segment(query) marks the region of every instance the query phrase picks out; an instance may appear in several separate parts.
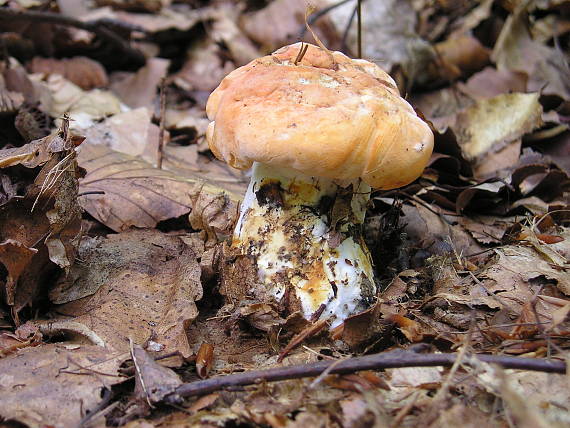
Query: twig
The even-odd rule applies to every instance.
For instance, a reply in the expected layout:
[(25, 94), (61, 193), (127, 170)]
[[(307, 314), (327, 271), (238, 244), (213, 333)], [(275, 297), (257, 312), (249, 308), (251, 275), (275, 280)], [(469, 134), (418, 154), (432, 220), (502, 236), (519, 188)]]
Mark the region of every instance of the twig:
[(51, 12), (31, 11), (24, 11), (7, 8), (0, 8), (0, 20), (22, 21), (41, 22), (73, 27), (85, 30), (93, 33), (118, 49), (125, 55), (125, 62), (133, 65), (142, 66), (146, 61), (144, 55), (139, 51), (133, 48), (124, 40), (111, 30), (107, 28), (100, 21), (85, 22), (63, 15)]
[(157, 160), (157, 169), (162, 169), (164, 144), (165, 125), (166, 117), (166, 79), (162, 78), (160, 86), (160, 110), (159, 133), (158, 147)]
[(355, 18), (357, 13), (357, 6), (355, 6), (344, 29), (341, 44), (341, 49), (344, 51), (348, 50), (348, 46), (347, 42), (350, 30), (350, 29)]
[[(338, 7), (339, 7), (353, 0), (343, 0), (331, 5), (320, 10), (315, 12), (308, 20), (308, 24), (311, 25), (315, 22), (321, 17)], [(298, 39), (303, 38), (307, 30), (306, 26), (302, 26), (299, 31)]]
[(357, 0), (357, 52), (358, 58), (362, 58), (362, 10), (361, 6), (362, 0)]
[[(310, 364), (288, 366), (263, 370), (259, 370), (218, 377), (184, 384), (180, 386), (171, 394), (164, 399), (168, 401), (176, 396), (187, 397), (207, 394), (224, 388), (256, 384), (262, 382), (269, 382), (318, 376), (332, 365), (335, 361), (321, 361)], [(350, 358), (337, 364), (329, 373), (334, 374), (345, 374), (365, 370), (377, 370), (390, 368), (452, 366), (457, 358), (457, 354), (448, 353), (434, 354), (420, 354), (413, 351), (396, 350), (390, 352)], [(486, 363), (496, 364), (504, 368), (565, 374), (567, 369), (565, 361), (503, 356), (483, 355), (473, 355), (474, 358)], [(468, 356), (464, 362), (468, 364), (470, 359)]]
[[(108, 413), (110, 406), (107, 406), (113, 396), (112, 390), (103, 387), (102, 396), (102, 400), (93, 408), (88, 411), (82, 418), (78, 423), (77, 428), (81, 428), (86, 426), (97, 416), (101, 416), (105, 413)], [(116, 402), (110, 405), (116, 407), (120, 402)]]
[(103, 195), (106, 193), (103, 191), (97, 191), (93, 190), (95, 191), (87, 191), (78, 193), (77, 196), (78, 198), (81, 197), (89, 195)]

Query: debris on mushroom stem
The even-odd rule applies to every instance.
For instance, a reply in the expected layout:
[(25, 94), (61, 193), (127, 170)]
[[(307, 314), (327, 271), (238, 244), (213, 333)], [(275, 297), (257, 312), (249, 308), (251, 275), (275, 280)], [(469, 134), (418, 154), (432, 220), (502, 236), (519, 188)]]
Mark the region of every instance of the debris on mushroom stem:
[(268, 293), (278, 301), (284, 297), (286, 289), (290, 287), (305, 317), (309, 318), (320, 309), (322, 318), (331, 318), (333, 328), (350, 315), (366, 309), (374, 300), (376, 293), (371, 258), (360, 232), (370, 195), (371, 187), (358, 179), (340, 183), (324, 178), (311, 177), (290, 169), (274, 167), (259, 163), (254, 163), (251, 180), (242, 204), (239, 220), (234, 231), (232, 246), (241, 248), (242, 252), (256, 259), (260, 282), (266, 285)]
[(324, 51), (316, 46), (297, 43), (280, 49), (231, 72), (210, 95), (206, 108), (210, 123), (206, 135), (210, 148), (216, 157), (239, 169), (253, 168), (253, 176), (243, 203), (240, 217), (233, 238), (232, 246), (255, 262), (261, 290), (250, 284), (243, 284), (255, 298), (258, 292), (277, 300), (289, 311), (301, 310), (307, 319), (330, 318), (333, 327), (349, 316), (371, 305), (376, 295), (370, 255), (360, 233), (371, 188), (392, 189), (406, 185), (420, 176), (430, 157), (433, 147), (433, 134), (427, 124), (418, 117), (412, 107), (401, 97), (393, 79), (376, 65), (368, 61), (350, 58), (339, 52)]

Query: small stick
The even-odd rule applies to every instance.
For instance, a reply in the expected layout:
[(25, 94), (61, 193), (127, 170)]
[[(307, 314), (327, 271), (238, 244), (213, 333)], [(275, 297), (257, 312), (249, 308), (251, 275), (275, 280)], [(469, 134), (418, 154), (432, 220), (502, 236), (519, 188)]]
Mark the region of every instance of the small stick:
[(162, 170), (163, 153), (164, 137), (165, 127), (166, 105), (166, 79), (162, 78), (160, 86), (160, 112), (159, 135), (158, 147), (157, 160), (157, 168)]
[[(264, 370), (258, 370), (217, 377), (205, 380), (182, 384), (170, 395), (165, 398), (167, 402), (177, 396), (187, 397), (207, 394), (224, 388), (257, 384), (263, 382), (269, 382), (318, 376), (335, 363), (335, 368), (330, 370), (330, 374), (345, 374), (365, 370), (377, 370), (390, 368), (452, 366), (456, 360), (457, 354), (452, 353), (430, 354), (420, 354), (413, 351), (395, 350), (395, 351), (350, 358), (339, 363), (332, 361), (321, 361), (309, 364), (280, 367)], [(472, 355), (465, 358), (464, 363), (468, 364), (470, 359), (474, 358), (485, 363), (496, 364), (504, 368), (565, 374), (567, 369), (566, 362), (558, 360), (487, 355)]]
[(357, 34), (358, 54), (358, 58), (362, 58), (362, 15), (361, 4), (361, 0), (357, 0)]

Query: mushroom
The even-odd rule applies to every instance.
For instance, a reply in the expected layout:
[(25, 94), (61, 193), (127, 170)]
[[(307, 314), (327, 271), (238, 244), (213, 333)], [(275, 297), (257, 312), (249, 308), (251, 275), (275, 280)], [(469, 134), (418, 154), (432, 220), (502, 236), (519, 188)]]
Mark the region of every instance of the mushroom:
[(255, 260), (258, 278), (266, 294), (277, 301), (287, 300), (290, 311), (300, 310), (306, 319), (329, 318), (333, 328), (351, 315), (366, 309), (375, 301), (377, 291), (370, 254), (362, 238), (362, 228), (371, 189), (392, 189), (406, 185), (420, 176), (431, 155), (433, 144), (433, 135), (428, 125), (417, 116), (412, 108), (400, 95), (393, 79), (373, 63), (309, 45), (303, 57), (301, 42), (280, 49), (270, 55), (257, 59), (227, 75), (209, 97), (207, 111), (210, 122), (207, 132), (208, 145), (216, 157), (239, 169), (252, 168), (251, 178), (234, 232), (231, 247)]

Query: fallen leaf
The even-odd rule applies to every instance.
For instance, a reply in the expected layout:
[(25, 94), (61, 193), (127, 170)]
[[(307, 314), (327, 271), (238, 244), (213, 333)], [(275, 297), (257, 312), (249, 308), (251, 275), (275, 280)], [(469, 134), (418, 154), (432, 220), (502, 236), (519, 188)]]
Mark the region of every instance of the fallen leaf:
[[(417, 49), (431, 50), (428, 43), (422, 40), (416, 33), (417, 17), (410, 3), (406, 1), (391, 0), (380, 2), (362, 2), (362, 15), (367, 18), (363, 19), (362, 32), (363, 57), (373, 61), (377, 61), (382, 68), (389, 71), (396, 64), (407, 64), (408, 74), (412, 79), (420, 70), (416, 62), (420, 60)], [(349, 2), (330, 11), (328, 15), (334, 24), (338, 33), (342, 34), (354, 10), (354, 5)], [(348, 30), (346, 43), (352, 53), (357, 53), (357, 27), (355, 20)], [(426, 63), (434, 57), (431, 51), (428, 59), (426, 58)], [(328, 5), (336, 2), (329, 0)]]
[(526, 73), (507, 70), (498, 70), (492, 67), (487, 67), (470, 77), (465, 83), (459, 82), (458, 85), (460, 90), (474, 99), (492, 98), (501, 94), (514, 92), (523, 93), (526, 91), (528, 77)]
[(448, 39), (433, 46), (436, 54), (433, 64), (428, 68), (427, 72), (432, 74), (432, 80), (452, 81), (461, 77), (469, 75), (482, 69), (489, 61), (490, 52), (474, 37), (468, 34), (459, 35), (455, 34)]
[(110, 389), (112, 385), (123, 380), (118, 375), (119, 366), (125, 358), (124, 354), (110, 353), (108, 349), (92, 346), (82, 346), (75, 349), (66, 349), (65, 344), (47, 344), (42, 346), (24, 349), (15, 354), (0, 359), (0, 392), (2, 396), (1, 414), (3, 418), (16, 420), (29, 426), (76, 426), (82, 418), (85, 410), (94, 409), (101, 400), (101, 393), (104, 388)]
[(492, 54), (492, 59), (496, 62), (498, 70), (524, 71), (529, 77), (527, 91), (539, 91), (543, 94), (555, 95), (566, 100), (570, 99), (570, 72), (564, 60), (564, 56), (560, 51), (533, 40), (528, 27), (528, 15), (525, 10), (526, 5), (521, 4), (514, 13), (508, 17), (500, 33)]
[(196, 356), (196, 371), (199, 377), (203, 379), (207, 378), (210, 370), (212, 366), (214, 357), (214, 347), (210, 344), (206, 343), (202, 343)]
[(406, 337), (410, 342), (414, 343), (421, 342), (424, 336), (421, 325), (418, 322), (403, 316), (395, 314), (391, 314), (386, 317), (386, 320), (394, 323)]
[(191, 355), (185, 330), (198, 314), (195, 302), (202, 297), (202, 287), (200, 281), (200, 267), (197, 260), (197, 254), (177, 237), (164, 234), (157, 231), (134, 231), (108, 235), (106, 239), (95, 241), (81, 248), (80, 256), (84, 262), (72, 268), (69, 276), (61, 281), (50, 293), (50, 299), (60, 304), (57, 312), (67, 317), (44, 322), (48, 325), (58, 320), (63, 327), (68, 322), (83, 324), (101, 338), (107, 347), (124, 351), (129, 349), (128, 338), (132, 338), (135, 343), (141, 344), (152, 337), (153, 341), (162, 345), (164, 352), (180, 351), (185, 357)]
[(115, 114), (101, 122), (89, 127), (84, 133), (86, 141), (82, 148), (88, 145), (103, 145), (115, 151), (123, 153), (132, 156), (138, 156), (150, 164), (155, 165), (158, 157), (159, 139), (159, 127), (152, 123), (152, 116), (150, 111), (145, 107), (135, 109)]
[[(141, 227), (155, 227), (159, 221), (179, 217), (191, 211), (193, 198), (198, 198), (202, 192), (216, 196), (224, 191), (197, 178), (191, 179), (175, 175), (171, 172), (154, 168), (143, 160), (114, 151), (104, 146), (86, 145), (79, 154), (79, 164), (87, 170), (87, 174), (80, 184), (80, 192), (84, 194), (80, 201), (81, 206), (95, 218), (115, 231), (125, 230), (132, 226)], [(233, 216), (235, 212), (228, 204), (228, 215)], [(104, 191), (104, 195), (95, 193)]]
[[(257, 11), (242, 15), (240, 21), (240, 25), (248, 36), (253, 40), (262, 46), (268, 51), (273, 51), (284, 45), (298, 41), (299, 35), (304, 29), (304, 18), (309, 2), (306, 0), (277, 0), (270, 3), (265, 7)], [(319, 0), (311, 2), (312, 6), (319, 10), (327, 3)], [(312, 26), (318, 33), (323, 27), (323, 20), (318, 20)]]
[(300, 333), (294, 336), (290, 341), (283, 349), (280, 353), (277, 362), (281, 362), (293, 349), (299, 346), (306, 340), (320, 333), (327, 325), (327, 320), (319, 320), (309, 326), (304, 330)]
[[(3, 252), (0, 262), (5, 263), (9, 274), (4, 295), (7, 303), (11, 306), (16, 323), (19, 323), (18, 312), (24, 307), (33, 303), (45, 293), (46, 280), (56, 269), (56, 265), (66, 269), (74, 262), (75, 250), (80, 232), (80, 219), (81, 215), (76, 198), (78, 186), (77, 177), (78, 173), (75, 157), (75, 147), (64, 131), (63, 137), (59, 132), (36, 142), (29, 143), (19, 156), (8, 155), (5, 159), (12, 163), (38, 167), (43, 164), (33, 181), (27, 185), (25, 195), (21, 198), (13, 199), (0, 208), (0, 240), (3, 244)], [(10, 247), (10, 256), (6, 251)]]
[(194, 90), (212, 92), (224, 77), (236, 68), (233, 62), (225, 60), (219, 44), (210, 39), (208, 39), (193, 47), (187, 53), (187, 58), (181, 70), (171, 77), (176, 85), (188, 91)]
[(148, 353), (138, 345), (133, 345), (131, 356), (135, 365), (135, 395), (140, 402), (147, 402), (150, 406), (161, 401), (166, 395), (173, 393), (176, 388), (182, 384), (180, 377), (174, 371), (167, 367), (161, 365)]
[(57, 74), (61, 75), (84, 90), (88, 90), (96, 88), (106, 87), (109, 83), (107, 73), (100, 63), (85, 57), (75, 57), (67, 59), (56, 59), (50, 58), (34, 57), (27, 66), (31, 73), (42, 73), (46, 75)]
[(147, 61), (145, 66), (141, 68), (135, 73), (113, 83), (111, 87), (124, 103), (133, 108), (146, 107), (154, 111), (153, 103), (158, 94), (158, 88), (162, 79), (166, 76), (170, 61), (162, 58), (152, 58)]
[(468, 108), (459, 114), (454, 129), (463, 154), (469, 160), (481, 160), (488, 153), (495, 152), (514, 142), (525, 134), (535, 129), (542, 124), (541, 118), (542, 108), (538, 101), (539, 93), (514, 93), (501, 95), (488, 99), (479, 100), (474, 106)]

